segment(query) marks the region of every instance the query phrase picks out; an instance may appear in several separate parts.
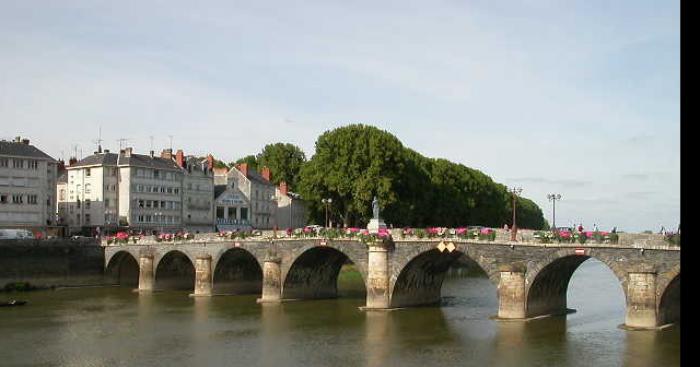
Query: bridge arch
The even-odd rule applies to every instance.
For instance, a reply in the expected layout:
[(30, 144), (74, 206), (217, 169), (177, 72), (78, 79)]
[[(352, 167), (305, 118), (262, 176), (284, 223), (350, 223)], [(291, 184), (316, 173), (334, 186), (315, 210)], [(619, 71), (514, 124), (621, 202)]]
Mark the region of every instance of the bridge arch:
[(498, 284), (499, 274), (496, 267), (484, 263), (478, 255), (467, 246), (463, 244), (457, 244), (454, 251), (441, 251), (437, 249), (435, 243), (427, 243), (415, 247), (399, 258), (392, 262), (393, 271), (390, 281), (390, 307), (405, 307), (438, 303), (440, 301), (442, 284), (449, 268), (461, 257), (465, 256), (478, 265), (481, 270), (486, 274), (494, 285)]
[(138, 258), (128, 251), (124, 250), (120, 250), (112, 254), (107, 261), (105, 274), (109, 277), (114, 284), (118, 284), (124, 286), (138, 286), (139, 274), (139, 265), (137, 259)]
[(213, 294), (259, 294), (262, 290), (262, 285), (263, 273), (261, 264), (254, 254), (248, 250), (240, 247), (232, 247), (222, 251), (221, 253), (217, 255), (213, 264), (212, 287)]
[(680, 282), (681, 277), (680, 272), (680, 264), (679, 264), (667, 272), (659, 275), (658, 279), (657, 294), (657, 315), (659, 321), (659, 325), (662, 325), (679, 322), (681, 317), (680, 310), (681, 303), (680, 298), (681, 285)]
[(193, 290), (195, 281), (195, 271), (194, 262), (189, 255), (182, 251), (178, 250), (170, 250), (158, 257), (154, 264), (154, 288), (157, 290)]
[(583, 255), (577, 254), (574, 248), (559, 250), (547, 256), (543, 260), (535, 262), (531, 261), (528, 265), (525, 278), (526, 290), (526, 317), (563, 314), (567, 313), (567, 293), (571, 278), (580, 265), (588, 259), (593, 258), (603, 263), (614, 275), (617, 280), (626, 299), (627, 272), (617, 262), (597, 253), (595, 249), (586, 249)]
[(342, 266), (350, 261), (356, 266), (357, 271), (361, 274), (363, 285), (366, 291), (367, 267), (367, 249), (356, 242), (327, 241), (325, 245), (318, 243), (308, 244), (294, 251), (292, 258), (281, 268), (282, 290), (282, 299), (302, 299), (333, 298), (337, 296), (337, 287), (338, 277)]

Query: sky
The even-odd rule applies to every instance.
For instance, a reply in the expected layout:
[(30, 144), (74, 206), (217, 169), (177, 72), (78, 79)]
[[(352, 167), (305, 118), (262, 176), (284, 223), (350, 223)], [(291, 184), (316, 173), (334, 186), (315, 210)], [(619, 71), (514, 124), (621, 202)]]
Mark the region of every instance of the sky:
[(537, 202), (551, 224), (552, 208), (547, 193), (562, 194), (556, 205), (557, 226), (583, 223), (584, 227), (630, 231), (676, 229), (680, 219), (680, 15), (679, 2), (647, 1), (427, 1), (208, 1), (195, 3), (188, 1), (0, 1), (0, 138), (26, 137), (51, 156), (68, 160), (74, 150), (84, 157), (92, 153), (101, 130), (102, 147), (116, 151), (121, 143), (145, 154), (171, 146), (197, 156), (209, 153), (226, 162), (261, 151), (266, 144), (280, 142), (296, 144), (311, 158), (316, 138), (325, 131), (352, 123), (372, 124), (397, 136), (405, 145), (428, 157), (443, 158), (480, 170), (508, 187), (523, 187), (522, 195)]

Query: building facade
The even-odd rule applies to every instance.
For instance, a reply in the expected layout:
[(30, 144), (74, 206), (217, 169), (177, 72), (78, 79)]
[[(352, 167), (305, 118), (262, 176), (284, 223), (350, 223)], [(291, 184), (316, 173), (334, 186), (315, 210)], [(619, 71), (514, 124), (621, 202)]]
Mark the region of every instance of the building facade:
[(307, 221), (306, 207), (304, 202), (298, 194), (289, 191), (287, 183), (282, 181), (275, 190), (275, 194), (277, 199), (276, 216), (276, 223), (279, 229), (292, 228), (299, 228), (305, 226)]
[(248, 221), (253, 228), (260, 229), (273, 229), (276, 225), (276, 206), (275, 185), (270, 182), (271, 173), (268, 167), (264, 167), (260, 173), (243, 163), (231, 168), (226, 173), (224, 178), (220, 172), (216, 179), (217, 185), (224, 183), (230, 188), (238, 190), (245, 198), (250, 208)]
[(29, 140), (18, 137), (13, 141), (0, 141), (0, 228), (24, 228), (45, 233), (48, 226), (56, 225), (55, 205), (56, 199), (57, 161), (31, 144)]
[[(182, 150), (173, 156), (171, 150), (164, 150), (159, 157), (152, 152), (148, 155), (134, 154), (132, 148), (126, 148), (118, 154), (99, 150), (94, 154), (67, 167), (66, 198), (58, 209), (63, 222), (69, 226), (71, 232), (84, 231), (94, 232), (97, 227), (109, 231), (127, 227), (136, 230), (166, 232), (181, 230), (211, 230), (213, 226), (213, 175), (208, 168), (201, 168), (195, 162), (189, 170)], [(189, 209), (185, 205), (186, 201), (193, 204)]]

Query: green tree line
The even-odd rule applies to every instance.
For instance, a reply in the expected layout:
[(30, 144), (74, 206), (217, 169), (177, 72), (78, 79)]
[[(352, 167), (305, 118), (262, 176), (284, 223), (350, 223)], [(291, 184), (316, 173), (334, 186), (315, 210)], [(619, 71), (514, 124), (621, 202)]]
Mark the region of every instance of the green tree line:
[[(285, 181), (308, 202), (309, 223), (323, 223), (325, 219), (325, 208), (321, 202), (322, 198), (331, 198), (330, 215), (334, 223), (341, 223), (348, 226), (365, 226), (372, 215), (371, 204), (374, 196), (378, 196), (383, 219), (395, 227), (410, 226), (414, 227), (478, 225), (500, 227), (504, 224), (512, 225), (512, 197), (505, 186), (496, 182), (480, 171), (443, 159), (427, 158), (406, 147), (392, 134), (369, 125), (353, 124), (324, 132), (316, 141), (314, 155), (307, 161), (302, 151), (294, 145), (280, 143), (267, 145), (259, 155), (241, 158), (237, 163), (247, 162), (253, 168), (267, 166), (271, 169), (274, 182)], [(517, 224), (521, 228), (541, 229), (547, 225), (541, 210), (532, 200), (520, 197), (516, 201)]]

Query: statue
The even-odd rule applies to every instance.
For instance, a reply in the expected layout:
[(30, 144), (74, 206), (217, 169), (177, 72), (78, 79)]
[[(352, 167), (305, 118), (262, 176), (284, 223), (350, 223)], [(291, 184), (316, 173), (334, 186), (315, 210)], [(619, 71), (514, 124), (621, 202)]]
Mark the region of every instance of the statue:
[(371, 233), (378, 233), (378, 229), (386, 229), (387, 227), (383, 220), (379, 216), (380, 209), (379, 208), (379, 201), (375, 195), (372, 202), (373, 218), (371, 218), (367, 228)]
[(378, 220), (379, 218), (379, 205), (378, 200), (376, 196), (374, 196), (374, 198), (372, 202), (373, 216), (373, 218)]

